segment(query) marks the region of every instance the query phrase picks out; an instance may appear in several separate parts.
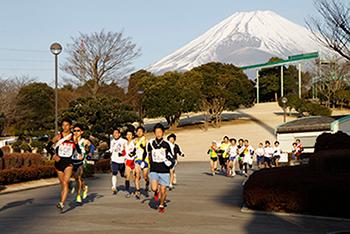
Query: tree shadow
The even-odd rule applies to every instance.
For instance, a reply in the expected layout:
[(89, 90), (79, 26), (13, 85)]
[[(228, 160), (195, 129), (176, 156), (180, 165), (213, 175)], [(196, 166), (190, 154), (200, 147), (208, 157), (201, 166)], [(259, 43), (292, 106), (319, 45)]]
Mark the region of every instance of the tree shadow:
[[(206, 118), (204, 114), (198, 114), (200, 115), (190, 116), (181, 119), (179, 123), (178, 127), (192, 126), (197, 125), (201, 125), (205, 123)], [(238, 119), (241, 117), (241, 114), (233, 113), (224, 113), (221, 115), (221, 119), (223, 122)], [(152, 131), (153, 128), (156, 123), (151, 123), (153, 124), (145, 124), (145, 129), (148, 131)], [(166, 121), (159, 121), (167, 128), (169, 128), (170, 127)]]
[(245, 117), (248, 118), (257, 124), (262, 127), (266, 130), (273, 135), (275, 135), (275, 129), (268, 125), (262, 121), (256, 118), (251, 115), (244, 113), (240, 111), (236, 111), (241, 114), (241, 117)]
[(30, 198), (32, 199), (29, 199), (18, 201), (8, 203), (2, 207), (0, 208), (0, 212), (2, 212), (8, 209), (14, 208), (16, 207), (23, 206), (27, 204), (32, 204), (34, 200), (34, 199)]

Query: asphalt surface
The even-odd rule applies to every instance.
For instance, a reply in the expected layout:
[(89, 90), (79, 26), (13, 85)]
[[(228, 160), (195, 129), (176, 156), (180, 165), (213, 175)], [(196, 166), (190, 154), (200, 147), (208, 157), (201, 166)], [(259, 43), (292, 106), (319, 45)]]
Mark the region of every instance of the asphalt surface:
[[(0, 195), (0, 233), (58, 233), (62, 234), (75, 233), (204, 233), (328, 233), (341, 230), (350, 230), (350, 222), (296, 217), (284, 217), (273, 215), (241, 213), (242, 197), (242, 187), (243, 177), (228, 178), (218, 175), (210, 177), (207, 163), (181, 163), (177, 170), (178, 184), (175, 190), (169, 192), (168, 206), (165, 213), (161, 214), (149, 207), (149, 200), (145, 197), (139, 201), (133, 198), (125, 198), (124, 193), (120, 192), (116, 195), (111, 195), (110, 174), (97, 175), (87, 181), (90, 188), (90, 193), (88, 199), (83, 205), (79, 206), (72, 202), (74, 197), (70, 196), (64, 212), (60, 212), (56, 209), (55, 205), (59, 198), (59, 186), (53, 186), (8, 194)], [(124, 182), (119, 179), (118, 184)]]

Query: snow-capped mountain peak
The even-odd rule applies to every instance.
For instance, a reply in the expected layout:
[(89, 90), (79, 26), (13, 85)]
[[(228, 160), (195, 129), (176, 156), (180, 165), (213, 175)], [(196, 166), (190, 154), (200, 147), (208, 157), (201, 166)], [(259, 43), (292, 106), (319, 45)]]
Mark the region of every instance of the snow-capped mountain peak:
[(174, 70), (182, 71), (189, 70), (194, 67), (213, 61), (225, 63), (231, 63), (239, 66), (265, 62), (270, 58), (274, 56), (285, 58), (291, 55), (325, 50), (313, 39), (313, 34), (304, 27), (290, 21), (271, 11), (254, 11), (252, 12), (238, 12), (219, 23), (183, 47), (150, 66), (146, 69), (152, 72), (158, 74)]

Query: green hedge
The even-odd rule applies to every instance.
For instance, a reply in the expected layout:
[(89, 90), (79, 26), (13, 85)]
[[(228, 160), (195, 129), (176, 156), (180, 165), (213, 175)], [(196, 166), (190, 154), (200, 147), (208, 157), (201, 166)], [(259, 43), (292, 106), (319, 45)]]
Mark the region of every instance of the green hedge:
[(45, 160), (43, 156), (39, 154), (27, 153), (15, 153), (11, 154), (6, 154), (0, 161), (0, 170), (3, 169), (20, 168), (25, 167), (36, 166), (40, 166), (44, 164)]
[(52, 166), (47, 166), (43, 165), (41, 166), (27, 167), (19, 168), (15, 168), (0, 170), (0, 184), (10, 184), (18, 182), (23, 182), (27, 181), (40, 179), (44, 178), (48, 178), (56, 176), (56, 172), (54, 167)]
[[(311, 102), (303, 99), (299, 99), (298, 95), (292, 94), (290, 95), (286, 95), (288, 101), (286, 104), (286, 108), (293, 109), (297, 111), (299, 113), (303, 115), (306, 113), (313, 116), (330, 116), (332, 112), (331, 109), (320, 104)], [(282, 99), (281, 98), (277, 101), (282, 108), (283, 106)]]
[[(249, 178), (245, 184), (243, 193), (246, 204), (250, 209), (281, 212), (299, 213), (326, 216), (344, 217), (350, 218), (350, 214), (347, 207), (350, 207), (350, 188), (349, 184), (350, 178), (350, 149), (331, 149), (316, 152), (310, 158), (309, 165), (279, 168), (265, 169), (255, 172)], [(328, 142), (330, 145), (333, 141)]]

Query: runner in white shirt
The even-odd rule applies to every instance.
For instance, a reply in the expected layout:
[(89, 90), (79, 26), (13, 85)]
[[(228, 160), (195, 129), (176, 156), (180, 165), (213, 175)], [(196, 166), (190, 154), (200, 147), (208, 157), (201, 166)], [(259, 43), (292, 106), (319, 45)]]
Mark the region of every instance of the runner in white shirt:
[(236, 166), (238, 159), (238, 148), (236, 142), (237, 142), (236, 139), (232, 139), (234, 138), (230, 139), (231, 144), (227, 150), (227, 152), (229, 156), (229, 160), (227, 164), (227, 176), (235, 177), (234, 176), (236, 175), (235, 168), (236, 170)]
[(274, 150), (271, 146), (269, 141), (267, 141), (269, 140), (265, 141), (265, 145), (264, 150), (265, 151), (264, 158), (265, 167), (267, 167), (271, 168), (272, 166), (271, 164), (274, 151)]
[(282, 152), (278, 141), (275, 141), (274, 145), (273, 162), (276, 167), (279, 167), (279, 161), (281, 157)]
[(243, 157), (243, 161), (244, 173), (242, 173), (246, 176), (248, 176), (248, 164), (251, 169), (252, 167), (254, 151), (254, 148), (250, 145), (248, 140), (245, 140), (244, 142), (243, 151), (244, 159)]
[(258, 147), (255, 152), (258, 168), (263, 168), (264, 166), (264, 159), (265, 151), (263, 145), (263, 143), (259, 143)]
[[(126, 196), (128, 199), (131, 195), (130, 186), (130, 180), (135, 173), (135, 165), (136, 151), (136, 147), (134, 143), (134, 131), (130, 129), (129, 128), (126, 132), (126, 136), (127, 142), (125, 145), (126, 156), (125, 167), (125, 186)], [(134, 179), (136, 177), (134, 176), (133, 176)], [(135, 184), (135, 179), (134, 182)]]
[(113, 139), (112, 139), (110, 144), (111, 160), (112, 180), (112, 190), (113, 194), (116, 194), (118, 190), (117, 189), (117, 176), (118, 172), (120, 173), (121, 177), (124, 177), (125, 167), (126, 152), (125, 149), (127, 141), (125, 139), (121, 138), (121, 133), (119, 129), (115, 129), (113, 132)]
[(243, 152), (244, 148), (244, 141), (243, 139), (239, 139), (238, 142), (237, 149), (238, 147), (238, 163), (240, 171), (240, 174), (243, 175), (243, 160), (244, 156)]

